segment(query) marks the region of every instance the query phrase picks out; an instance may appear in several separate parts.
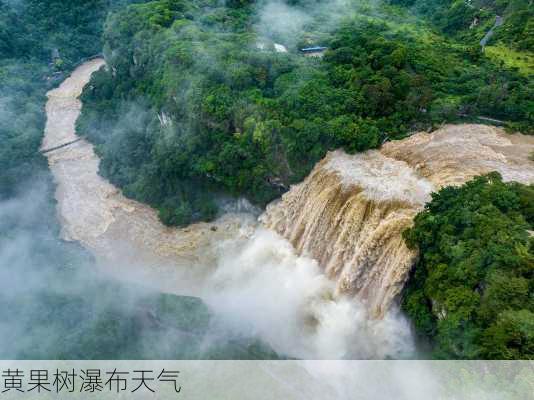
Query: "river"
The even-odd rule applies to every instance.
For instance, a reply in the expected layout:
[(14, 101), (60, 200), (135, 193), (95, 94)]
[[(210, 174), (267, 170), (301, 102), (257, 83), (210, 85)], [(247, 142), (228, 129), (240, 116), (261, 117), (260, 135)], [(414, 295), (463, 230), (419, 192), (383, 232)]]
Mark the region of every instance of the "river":
[(58, 216), (61, 223), (63, 240), (78, 241), (94, 255), (101, 265), (113, 265), (109, 273), (146, 283), (151, 281), (158, 289), (178, 294), (188, 292), (193, 280), (197, 280), (205, 271), (200, 269), (214, 263), (214, 243), (238, 234), (239, 230), (250, 228), (254, 220), (244, 215), (228, 214), (214, 223), (202, 223), (193, 225), (185, 229), (170, 228), (163, 225), (152, 208), (127, 198), (119, 190), (98, 174), (99, 161), (92, 144), (76, 135), (75, 124), (82, 107), (79, 97), (84, 87), (89, 81), (92, 73), (105, 66), (103, 59), (95, 59), (81, 65), (56, 89), (49, 91), (46, 108), (47, 118), (42, 149), (47, 149), (76, 141), (68, 146), (45, 153), (57, 185), (56, 195)]

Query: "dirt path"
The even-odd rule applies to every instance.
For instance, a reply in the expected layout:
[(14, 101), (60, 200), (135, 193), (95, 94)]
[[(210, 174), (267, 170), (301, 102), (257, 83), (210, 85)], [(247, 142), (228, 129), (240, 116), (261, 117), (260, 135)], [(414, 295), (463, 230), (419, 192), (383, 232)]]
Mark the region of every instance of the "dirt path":
[(487, 43), (493, 35), (496, 28), (500, 26), (504, 23), (504, 21), (503, 17), (497, 15), (496, 18), (494, 25), (492, 27), (486, 34), (480, 42), (481, 47), (484, 49)]

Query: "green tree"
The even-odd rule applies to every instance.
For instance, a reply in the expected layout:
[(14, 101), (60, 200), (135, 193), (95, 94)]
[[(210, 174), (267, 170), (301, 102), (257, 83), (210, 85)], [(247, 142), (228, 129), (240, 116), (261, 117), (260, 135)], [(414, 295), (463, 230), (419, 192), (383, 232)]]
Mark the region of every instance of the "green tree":
[(497, 172), (475, 179), (458, 188), (448, 187), (433, 195), (432, 201), (426, 205), (425, 210), (416, 216), (414, 227), (403, 233), (409, 247), (420, 249), (420, 257), (404, 294), (403, 307), (412, 318), (419, 333), (431, 339), (436, 357), (445, 358), (519, 358), (534, 359), (532, 327), (534, 307), (534, 240), (526, 230), (532, 229), (532, 208), (534, 196), (530, 195), (533, 187), (514, 183), (505, 183)]

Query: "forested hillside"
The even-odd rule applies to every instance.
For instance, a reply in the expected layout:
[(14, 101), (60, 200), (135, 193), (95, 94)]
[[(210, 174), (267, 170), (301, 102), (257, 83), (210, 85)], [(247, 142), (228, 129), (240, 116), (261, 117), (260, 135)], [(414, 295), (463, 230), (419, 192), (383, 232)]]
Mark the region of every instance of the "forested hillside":
[(100, 40), (105, 17), (109, 11), (120, 4), (126, 4), (126, 0), (54, 1), (23, 0), (25, 1), (0, 1), (0, 139), (2, 143), (0, 150), (0, 199), (13, 195), (19, 185), (24, 184), (37, 171), (42, 172), (46, 164), (43, 157), (37, 152), (42, 138), (45, 118), (44, 113), (45, 91), (60, 81), (75, 63), (85, 57), (101, 52), (102, 45)]
[(504, 19), (503, 23), (497, 30), (492, 40), (504, 42), (508, 46), (523, 50), (534, 51), (534, 40), (532, 35), (534, 27), (533, 19), (534, 11), (530, 0), (398, 0), (390, 0), (391, 4), (399, 5), (409, 8), (418, 15), (422, 15), (430, 19), (437, 29), (462, 40), (476, 42), (480, 41), (489, 28), (495, 23), (495, 17), (499, 16)]
[(439, 358), (492, 359), (534, 359), (534, 238), (528, 230), (534, 230), (534, 185), (527, 186), (517, 183), (503, 183), (497, 172), (487, 176), (479, 177), (460, 188), (448, 187), (433, 195), (433, 199), (415, 219), (415, 226), (405, 233), (407, 244), (420, 248), (421, 256), (405, 293), (403, 304), (404, 308), (412, 318), (419, 333), (432, 339), (435, 356)]
[[(388, 138), (398, 138), (410, 132), (447, 121), (483, 116), (506, 120), (512, 126), (528, 131), (532, 128), (533, 83), (523, 75), (483, 56), (478, 45), (471, 45), (441, 34), (431, 23), (427, 24), (402, 7), (366, 1), (335, 2), (313, 1), (270, 2), (262, 1), (211, 1), (159, 0), (129, 7), (110, 16), (104, 33), (105, 53), (110, 68), (97, 74), (83, 96), (85, 106), (78, 128), (95, 143), (102, 159), (101, 172), (128, 195), (157, 207), (164, 222), (181, 225), (216, 216), (218, 199), (228, 195), (245, 196), (261, 205), (278, 196), (291, 184), (302, 179), (327, 150), (340, 147), (352, 152), (375, 148)], [(324, 58), (305, 57), (298, 49), (316, 45), (327, 47)]]
[(475, 46), (483, 43), (485, 56), (510, 68), (517, 68), (522, 74), (534, 75), (534, 9), (531, 0), (398, 0), (390, 0), (391, 4), (400, 5), (409, 9), (414, 13), (426, 19), (440, 32), (462, 43)]
[[(404, 308), (412, 318), (419, 333), (431, 340), (434, 356), (440, 358), (533, 359), (534, 355), (534, 293), (534, 238), (528, 233), (534, 229), (533, 211), (534, 189), (520, 184), (505, 184), (497, 174), (476, 179), (461, 188), (446, 188), (439, 192), (416, 219), (414, 228), (405, 233), (409, 245), (420, 250), (421, 256), (406, 290), (403, 302)], [(532, 80), (534, 73), (534, 9), (530, 0), (452, 0), (391, 0), (390, 3), (404, 6), (431, 22), (433, 27), (448, 37), (470, 46), (484, 45), (484, 56), (504, 67), (516, 68), (517, 72)], [(534, 107), (527, 99), (528, 106), (531, 111)], [(487, 34), (493, 26), (493, 35)]]

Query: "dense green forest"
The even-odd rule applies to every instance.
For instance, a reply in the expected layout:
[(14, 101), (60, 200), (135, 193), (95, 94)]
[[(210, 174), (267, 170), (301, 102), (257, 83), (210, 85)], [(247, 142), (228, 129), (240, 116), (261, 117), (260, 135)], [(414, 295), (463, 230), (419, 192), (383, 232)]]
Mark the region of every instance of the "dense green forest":
[[(82, 97), (85, 105), (78, 129), (93, 141), (102, 160), (101, 173), (124, 190), (124, 194), (157, 207), (164, 223), (182, 225), (216, 216), (219, 197), (243, 195), (261, 205), (277, 197), (293, 183), (301, 180), (328, 150), (340, 147), (352, 152), (375, 148), (388, 138), (401, 138), (409, 132), (464, 117), (475, 118), (480, 115), (505, 120), (512, 126), (526, 132), (532, 129), (534, 89), (531, 79), (484, 56), (478, 44), (467, 44), (442, 34), (430, 23), (425, 23), (402, 7), (366, 1), (337, 2), (311, 1), (275, 2), (252, 1), (161, 0), (130, 6), (108, 17), (103, 38), (108, 69), (96, 74)], [(329, 47), (323, 58), (304, 57), (298, 49), (315, 45)], [(284, 45), (288, 52), (276, 51), (275, 43)]]
[(401, 5), (408, 8), (413, 12), (429, 21), (436, 30), (447, 36), (461, 43), (474, 46), (484, 41), (484, 55), (497, 63), (510, 68), (515, 68), (524, 75), (534, 75), (534, 9), (530, 0), (399, 0), (390, 0), (390, 4)]
[(534, 359), (534, 237), (527, 232), (534, 229), (534, 185), (527, 186), (517, 183), (504, 183), (497, 172), (485, 176), (479, 177), (459, 188), (448, 187), (433, 195), (432, 200), (415, 219), (415, 226), (404, 234), (409, 245), (420, 249), (421, 256), (405, 292), (403, 307), (412, 318), (419, 333), (432, 339), (434, 354), (437, 358), (484, 359)]

